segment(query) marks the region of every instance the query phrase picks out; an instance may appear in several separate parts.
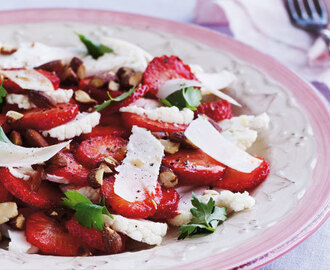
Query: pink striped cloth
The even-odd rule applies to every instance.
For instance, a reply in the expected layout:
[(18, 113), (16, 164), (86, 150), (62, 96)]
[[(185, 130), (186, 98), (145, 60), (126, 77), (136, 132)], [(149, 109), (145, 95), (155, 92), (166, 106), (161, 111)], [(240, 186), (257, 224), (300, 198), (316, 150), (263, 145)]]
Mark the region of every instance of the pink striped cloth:
[[(293, 26), (290, 21), (286, 8), (283, 0), (274, 0), (270, 1), (260, 0), (198, 0), (196, 5), (194, 22), (232, 36), (236, 39), (272, 56), (280, 61), (285, 65), (316, 86), (325, 97), (330, 101), (330, 57), (325, 42), (319, 37), (314, 37), (310, 34)], [(330, 0), (328, 2), (329, 7), (330, 9)]]

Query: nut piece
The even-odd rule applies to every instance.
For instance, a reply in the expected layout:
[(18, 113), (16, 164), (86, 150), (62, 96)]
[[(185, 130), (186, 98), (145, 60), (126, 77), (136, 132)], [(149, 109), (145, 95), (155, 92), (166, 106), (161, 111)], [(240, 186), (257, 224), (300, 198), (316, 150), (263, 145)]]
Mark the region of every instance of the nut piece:
[(179, 151), (180, 143), (176, 143), (169, 140), (159, 139), (159, 140), (164, 147), (164, 149), (165, 153), (172, 154), (173, 154)]
[(113, 173), (113, 172), (109, 166), (105, 163), (104, 162), (100, 164), (99, 167), (100, 169), (104, 169), (104, 173), (107, 174)]
[(0, 225), (7, 222), (12, 218), (16, 217), (18, 214), (17, 206), (15, 202), (2, 202), (4, 203), (0, 203)]
[(108, 83), (108, 90), (111, 91), (118, 91), (120, 88), (120, 84), (114, 80), (110, 80)]
[(42, 69), (49, 72), (54, 72), (58, 75), (60, 76), (63, 72), (65, 68), (64, 62), (61, 60), (54, 60), (41, 65), (35, 68), (38, 69)]
[(90, 80), (89, 85), (96, 88), (100, 88), (105, 85), (106, 81), (105, 79), (100, 77), (95, 76)]
[(56, 101), (52, 98), (43, 92), (41, 91), (30, 90), (26, 89), (29, 100), (38, 107), (41, 108), (49, 108), (56, 107)]
[(0, 54), (5, 55), (10, 55), (14, 53), (19, 49), (17, 48), (11, 48), (2, 46), (0, 50)]
[(90, 103), (96, 104), (97, 102), (96, 100), (91, 98), (89, 94), (82, 90), (77, 90), (75, 93), (75, 100), (81, 103), (88, 104), (92, 104)]
[(14, 229), (21, 230), (23, 230), (25, 225), (25, 216), (24, 218), (23, 214), (19, 214), (19, 215), (9, 221), (9, 225)]
[(72, 69), (77, 75), (79, 79), (83, 79), (86, 75), (86, 67), (81, 59), (77, 57), (73, 57), (69, 65)]
[(183, 142), (185, 137), (184, 132), (180, 131), (176, 131), (178, 132), (172, 132), (169, 137), (170, 140), (177, 143), (181, 143)]
[(108, 252), (111, 254), (119, 253), (123, 251), (124, 249), (124, 244), (122, 239), (119, 233), (116, 232), (109, 227), (107, 226), (105, 226), (102, 232), (102, 240), (105, 248), (107, 252)]
[(178, 183), (178, 178), (173, 171), (169, 168), (162, 165), (160, 169), (159, 179), (158, 177), (158, 179), (161, 185), (167, 188), (170, 188), (176, 186)]
[(14, 130), (10, 133), (9, 139), (10, 139), (12, 143), (17, 145), (22, 146), (23, 142), (22, 143), (22, 138), (20, 133)]
[(27, 129), (23, 134), (25, 141), (30, 147), (44, 147), (48, 146), (48, 142), (45, 139), (38, 131), (31, 129)]
[(8, 111), (6, 114), (6, 121), (9, 125), (10, 124), (24, 117), (24, 115), (18, 112), (14, 111)]
[(113, 168), (117, 166), (119, 164), (117, 160), (111, 156), (107, 156), (109, 157), (104, 158), (104, 162), (111, 168)]
[(57, 167), (65, 167), (67, 166), (67, 162), (65, 158), (61, 153), (58, 153), (52, 157), (48, 162), (47, 160), (47, 165), (53, 165)]
[(138, 72), (136, 72), (132, 69), (127, 67), (122, 67), (117, 71), (117, 75), (119, 80), (120, 85), (124, 88), (130, 88), (134, 86), (136, 86), (141, 83), (142, 77), (142, 73)]
[(90, 186), (95, 189), (100, 188), (103, 184), (103, 178), (105, 170), (103, 167), (101, 167), (91, 170), (89, 174), (87, 179)]
[(78, 82), (78, 77), (76, 73), (75, 73), (71, 67), (67, 67), (61, 75), (60, 77), (61, 81), (62, 82), (70, 84), (77, 84)]
[(42, 180), (44, 180), (48, 177), (47, 176), (43, 167), (38, 165), (36, 167), (34, 166), (35, 171), (36, 169), (36, 173), (31, 176), (29, 180), (30, 182), (31, 190), (35, 192), (37, 192), (40, 186)]
[(159, 131), (161, 132), (152, 132), (152, 135), (158, 139), (168, 139), (169, 135), (167, 132)]

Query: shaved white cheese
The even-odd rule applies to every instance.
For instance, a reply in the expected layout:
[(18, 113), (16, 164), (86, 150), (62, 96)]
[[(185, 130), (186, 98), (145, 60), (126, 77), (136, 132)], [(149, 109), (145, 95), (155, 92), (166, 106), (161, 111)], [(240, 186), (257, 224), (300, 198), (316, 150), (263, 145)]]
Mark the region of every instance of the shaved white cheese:
[(5, 236), (10, 239), (9, 245), (8, 247), (8, 251), (10, 251), (22, 253), (33, 254), (38, 253), (39, 249), (28, 242), (27, 242), (24, 231), (18, 231), (10, 229), (10, 227), (4, 224), (0, 226), (0, 232)]
[(88, 76), (111, 71), (117, 71), (121, 67), (125, 66), (133, 69), (136, 71), (144, 72), (149, 62), (153, 57), (143, 49), (133, 44), (123, 40), (112, 38), (107, 37), (103, 37), (100, 41), (101, 43), (110, 47), (113, 49), (113, 53), (107, 53), (97, 59), (94, 59), (90, 56), (86, 56), (83, 60), (86, 67), (87, 75)]
[(182, 124), (188, 124), (193, 120), (194, 116), (194, 112), (187, 108), (182, 109), (184, 110), (179, 110), (178, 107), (174, 106), (170, 107), (160, 107), (152, 109), (145, 109), (141, 107), (137, 107), (136, 105), (129, 105), (129, 106), (121, 108), (120, 111), (122, 112), (126, 112), (135, 113), (140, 115), (144, 115), (148, 118), (154, 120), (162, 121), (171, 123)]
[(38, 90), (41, 91), (50, 91), (54, 90), (53, 84), (52, 84), (50, 80), (43, 75), (37, 71), (33, 69), (29, 69), (27, 70), (0, 70), (0, 74), (9, 79), (24, 89)]
[(60, 188), (63, 193), (66, 193), (64, 192), (75, 190), (86, 197), (94, 203), (98, 203), (97, 204), (101, 201), (101, 198), (100, 189), (95, 189), (89, 186), (84, 186), (66, 185), (60, 185)]
[(22, 179), (26, 181), (30, 179), (30, 177), (34, 175), (37, 172), (30, 166), (26, 166), (28, 167), (17, 167), (19, 168), (8, 167), (9, 172), (15, 177), (18, 178)]
[(154, 109), (162, 106), (163, 104), (160, 102), (154, 99), (140, 98), (138, 99), (129, 105), (134, 105), (138, 107), (141, 107), (145, 109)]
[(36, 107), (29, 99), (27, 95), (19, 94), (14, 94), (10, 93), (6, 95), (6, 102), (9, 104), (17, 104), (18, 108), (23, 109), (30, 109)]
[(160, 86), (157, 93), (158, 98), (163, 99), (167, 98), (170, 95), (180, 89), (188, 87), (202, 87), (202, 84), (199, 82), (194, 80), (180, 79), (173, 79), (167, 81)]
[(250, 147), (255, 141), (257, 139), (258, 131), (263, 129), (267, 129), (270, 121), (270, 119), (267, 113), (263, 113), (257, 116), (249, 115), (243, 115), (229, 119), (226, 119), (219, 122), (218, 123), (221, 128), (221, 134), (225, 136), (225, 137), (236, 145), (244, 150)]
[(70, 182), (70, 181), (63, 177), (50, 174), (47, 174), (46, 177), (47, 180), (55, 183), (65, 184), (69, 184)]
[(70, 144), (71, 141), (61, 143), (50, 146), (39, 148), (28, 148), (15, 145), (3, 142), (0, 142), (0, 167), (24, 167), (35, 164), (41, 163), (48, 160), (65, 147)]
[[(54, 60), (64, 60), (64, 62), (69, 62), (72, 58), (72, 57), (81, 55), (76, 48), (68, 48), (54, 47), (50, 46), (37, 42), (31, 43), (22, 43), (18, 46), (15, 47), (19, 49), (16, 52), (10, 55), (4, 55), (0, 54), (0, 68), (6, 68), (4, 69), (13, 68), (21, 68), (23, 67), (32, 68)], [(0, 44), (6, 47), (6, 44)]]
[(46, 131), (42, 132), (43, 136), (47, 136), (49, 135), (51, 137), (56, 138), (61, 141), (62, 140), (69, 139), (73, 138), (82, 134), (89, 133), (92, 131), (92, 128), (98, 125), (100, 121), (101, 116), (99, 112), (94, 112), (92, 113), (78, 113), (78, 114), (74, 120)]
[(132, 134), (129, 139), (129, 142), (127, 146), (127, 153), (125, 158), (120, 166), (116, 167), (117, 175), (115, 176), (114, 191), (117, 195), (130, 202), (145, 200), (145, 193), (154, 194), (162, 158), (164, 154), (164, 147), (150, 132), (143, 128), (133, 126), (132, 130)]
[[(6, 100), (8, 104), (17, 104), (20, 109), (29, 109), (37, 107), (31, 102), (30, 101), (27, 95), (21, 94), (11, 94), (11, 93), (6, 95)], [(68, 103), (70, 100), (73, 94), (73, 90), (69, 89), (70, 90), (62, 89), (58, 89), (56, 90), (43, 92), (50, 97), (57, 103)]]
[(197, 119), (193, 121), (188, 127), (185, 132), (185, 136), (195, 145), (208, 155), (225, 165), (238, 171), (246, 173), (249, 173), (256, 169), (261, 163), (263, 161), (250, 155), (235, 145), (218, 132), (208, 120), (202, 117), (198, 117)]
[(106, 225), (111, 227), (114, 231), (120, 232), (137, 241), (149, 244), (150, 245), (158, 245), (162, 243), (162, 238), (166, 235), (167, 231), (167, 223), (154, 222), (147, 220), (139, 219), (141, 220), (131, 219), (118, 215), (113, 215), (113, 219), (106, 215), (103, 215), (103, 220)]

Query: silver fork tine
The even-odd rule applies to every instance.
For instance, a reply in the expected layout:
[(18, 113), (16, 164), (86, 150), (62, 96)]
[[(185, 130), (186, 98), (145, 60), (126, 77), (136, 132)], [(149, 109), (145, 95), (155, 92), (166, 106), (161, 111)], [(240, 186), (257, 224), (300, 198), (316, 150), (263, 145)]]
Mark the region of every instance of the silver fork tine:
[(326, 8), (323, 1), (322, 0), (318, 0), (316, 1), (318, 5), (321, 12), (320, 16), (328, 18), (328, 16)]
[(309, 9), (311, 12), (312, 17), (315, 19), (320, 17), (320, 15), (316, 9), (314, 0), (307, 0), (307, 3), (309, 7)]
[(287, 4), (290, 12), (290, 14), (293, 19), (294, 20), (298, 20), (299, 18), (299, 16), (295, 8), (294, 0), (287, 0)]
[(308, 19), (309, 16), (306, 10), (305, 3), (304, 5), (304, 0), (296, 0), (297, 4), (298, 5), (300, 10), (301, 16), (304, 19)]

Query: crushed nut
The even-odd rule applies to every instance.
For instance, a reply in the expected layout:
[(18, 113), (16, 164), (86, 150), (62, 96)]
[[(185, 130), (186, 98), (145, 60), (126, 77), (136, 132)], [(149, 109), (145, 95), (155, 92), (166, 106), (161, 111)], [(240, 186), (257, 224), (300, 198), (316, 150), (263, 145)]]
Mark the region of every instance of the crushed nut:
[(104, 162), (109, 166), (112, 168), (117, 166), (119, 164), (117, 160), (111, 156), (107, 156), (109, 157), (104, 158)]
[(96, 88), (100, 88), (105, 85), (106, 82), (105, 79), (104, 79), (100, 77), (95, 76), (90, 80), (89, 85)]
[(14, 229), (21, 230), (23, 230), (25, 225), (25, 216), (24, 218), (23, 214), (20, 214), (14, 218), (10, 220), (8, 224)]
[(78, 82), (78, 77), (76, 73), (75, 73), (71, 67), (67, 67), (61, 75), (60, 77), (61, 81), (62, 82), (70, 84), (77, 84)]
[(8, 111), (6, 114), (6, 121), (9, 125), (10, 124), (24, 117), (24, 115), (18, 112), (14, 111)]
[(27, 129), (24, 133), (23, 131), (23, 136), (28, 146), (33, 147), (45, 147), (49, 145), (47, 141), (45, 139), (38, 131), (31, 129)]
[(152, 132), (152, 135), (158, 139), (168, 139), (169, 135), (167, 132), (159, 131), (161, 132)]
[(95, 189), (100, 188), (103, 184), (103, 178), (105, 170), (103, 167), (101, 167), (91, 170), (89, 174), (87, 179), (90, 186)]
[(169, 140), (159, 139), (159, 140), (164, 147), (164, 149), (165, 153), (172, 154), (173, 154), (179, 151), (180, 143), (176, 143)]
[(120, 84), (114, 80), (110, 80), (108, 83), (108, 90), (111, 91), (118, 91), (120, 88)]
[(22, 138), (21, 134), (17, 131), (13, 130), (10, 134), (9, 138), (13, 144), (15, 144), (21, 146), (23, 145)]
[(102, 162), (99, 166), (99, 168), (100, 168), (104, 169), (104, 173), (107, 174), (113, 173), (113, 171), (111, 169), (106, 163)]
[(102, 231), (102, 240), (105, 248), (108, 253), (113, 254), (122, 252), (124, 249), (124, 245), (123, 240), (120, 235), (120, 234), (111, 229), (110, 227), (106, 226), (105, 227)]
[(122, 67), (117, 71), (117, 75), (119, 80), (120, 85), (124, 88), (130, 88), (134, 86), (136, 86), (141, 83), (142, 77), (142, 73), (140, 72), (136, 72), (132, 69), (127, 67)]
[(160, 169), (159, 179), (158, 177), (158, 179), (161, 185), (167, 188), (171, 188), (176, 186), (178, 183), (178, 178), (172, 170), (172, 169), (162, 165)]
[(15, 202), (2, 202), (4, 203), (0, 203), (0, 214), (1, 212), (0, 219), (0, 225), (5, 223), (9, 221), (12, 218), (16, 217), (18, 214), (17, 206)]
[(72, 69), (77, 75), (79, 79), (83, 79), (86, 75), (86, 67), (81, 59), (77, 57), (73, 57), (69, 65)]
[(82, 90), (77, 90), (75, 93), (75, 100), (81, 103), (88, 104), (92, 104), (90, 103), (96, 104), (97, 102), (96, 100), (91, 98), (89, 94)]
[(38, 165), (38, 166), (35, 167), (37, 168), (33, 168), (36, 170), (36, 173), (35, 173), (31, 176), (29, 180), (30, 182), (30, 186), (32, 191), (36, 192), (38, 191), (41, 184), (42, 180), (45, 180), (47, 177), (46, 173), (43, 167)]
[(30, 101), (38, 107), (41, 108), (51, 108), (56, 107), (56, 101), (52, 98), (43, 92), (41, 91), (30, 90), (26, 90)]

